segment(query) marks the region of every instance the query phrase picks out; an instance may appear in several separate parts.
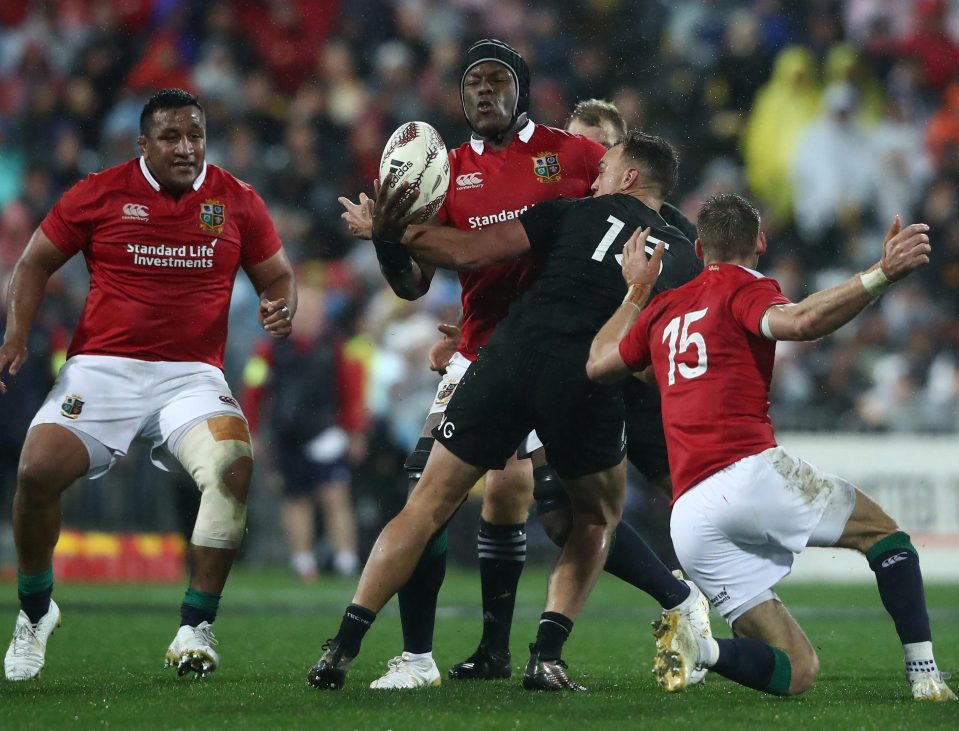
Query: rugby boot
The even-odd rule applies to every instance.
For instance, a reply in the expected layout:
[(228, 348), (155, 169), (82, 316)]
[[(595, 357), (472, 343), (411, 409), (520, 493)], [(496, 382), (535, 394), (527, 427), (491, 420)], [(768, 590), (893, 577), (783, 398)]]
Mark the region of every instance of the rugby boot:
[(913, 700), (940, 702), (957, 700), (957, 696), (946, 683), (939, 672), (924, 672), (913, 677), (910, 681)]
[[(693, 602), (682, 614), (684, 620), (689, 623), (697, 639), (708, 639), (712, 637), (710, 618), (710, 605), (705, 596), (692, 581), (685, 579), (682, 570), (674, 570), (673, 574), (679, 579), (688, 585), (696, 598)], [(695, 665), (691, 673), (687, 685), (693, 685), (703, 682), (709, 670), (701, 665)]]
[(694, 629), (689, 622), (684, 621), (679, 611), (673, 610), (665, 613), (652, 623), (654, 635), (656, 639), (656, 652), (652, 671), (659, 685), (669, 692), (677, 692), (688, 686), (692, 675), (697, 666), (699, 649)]
[(585, 692), (587, 688), (569, 679), (567, 672), (568, 666), (562, 659), (550, 660), (542, 660), (539, 655), (539, 650), (535, 644), (529, 644), (530, 657), (525, 669), (523, 677), (523, 686), (525, 690), (546, 691), (556, 691), (567, 690), (575, 692)]
[(178, 676), (183, 676), (191, 672), (195, 673), (195, 679), (203, 679), (219, 667), (219, 655), (213, 648), (218, 642), (213, 633), (213, 625), (204, 621), (195, 627), (188, 625), (181, 626), (167, 650), (165, 654), (165, 667), (176, 667)]
[(465, 660), (452, 666), (448, 672), (449, 678), (456, 680), (481, 680), (508, 679), (512, 676), (511, 655), (508, 649), (496, 651), (490, 651), (481, 644), (476, 651)]
[(435, 662), (431, 657), (415, 659), (407, 652), (403, 652), (400, 656), (392, 658), (388, 663), (388, 669), (385, 674), (371, 683), (370, 688), (395, 690), (402, 689), (413, 689), (425, 687), (437, 686), (441, 684), (440, 674)]
[(10, 681), (23, 681), (38, 677), (45, 663), (45, 651), (50, 636), (61, 623), (61, 614), (57, 604), (52, 599), (47, 613), (35, 624), (31, 623), (24, 610), (19, 612), (12, 638), (5, 656), (5, 678)]
[(337, 690), (342, 688), (345, 682), (346, 675), (354, 658), (345, 654), (340, 642), (334, 639), (329, 639), (322, 647), (324, 653), (311, 668), (308, 673), (307, 680), (309, 685), (318, 689), (324, 689)]

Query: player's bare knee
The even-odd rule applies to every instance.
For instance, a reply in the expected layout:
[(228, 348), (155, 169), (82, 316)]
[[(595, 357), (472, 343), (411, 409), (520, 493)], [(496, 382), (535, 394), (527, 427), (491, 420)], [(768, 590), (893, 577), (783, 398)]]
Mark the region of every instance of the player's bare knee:
[(525, 522), (529, 507), (529, 496), (521, 490), (510, 489), (511, 485), (502, 480), (491, 479), (488, 473), (484, 490), (482, 513), (483, 520), (495, 524), (513, 524)]
[(572, 524), (572, 518), (568, 508), (553, 510), (546, 513), (538, 513), (539, 521), (549, 539), (557, 546), (563, 547), (568, 539)]
[(194, 480), (201, 492), (200, 505), (191, 542), (199, 546), (221, 549), (233, 549), (238, 548), (245, 530), (247, 508), (246, 503), (253, 463), (249, 432), (245, 420), (233, 415), (218, 415), (209, 418), (193, 427), (181, 440), (177, 452), (177, 458)]
[(74, 480), (82, 476), (86, 470), (65, 470), (63, 464), (53, 459), (34, 459), (24, 454), (19, 463), (17, 473), (17, 490), (21, 500), (40, 503), (56, 499)]
[(789, 696), (802, 694), (812, 686), (818, 674), (820, 667), (819, 657), (811, 646), (799, 652), (790, 652), (791, 675), (789, 689)]

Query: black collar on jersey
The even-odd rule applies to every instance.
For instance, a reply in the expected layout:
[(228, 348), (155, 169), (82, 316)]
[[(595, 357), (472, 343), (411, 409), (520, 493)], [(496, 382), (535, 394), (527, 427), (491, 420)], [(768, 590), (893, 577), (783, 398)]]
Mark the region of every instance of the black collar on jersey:
[(525, 125), (525, 121), (520, 119), (529, 111), (530, 81), (529, 69), (522, 56), (509, 45), (496, 39), (487, 38), (479, 41), (468, 49), (462, 67), (460, 88), (462, 106), (468, 122), (472, 128), (463, 98), (463, 89), (466, 75), (474, 66), (487, 61), (494, 61), (505, 65), (512, 75), (516, 91), (516, 99), (512, 116), (506, 131), (489, 139), (499, 145), (507, 134), (511, 133), (517, 128)]

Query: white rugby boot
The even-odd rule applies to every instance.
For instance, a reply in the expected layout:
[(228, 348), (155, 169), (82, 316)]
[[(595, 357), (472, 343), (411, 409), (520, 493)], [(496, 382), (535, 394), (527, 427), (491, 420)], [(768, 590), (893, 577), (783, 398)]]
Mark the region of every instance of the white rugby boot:
[[(693, 582), (685, 578), (682, 570), (674, 570), (673, 574), (689, 586), (696, 598), (693, 602), (682, 614), (684, 620), (690, 624), (697, 639), (712, 639), (710, 619), (710, 604), (706, 597)], [(693, 685), (703, 682), (708, 672), (708, 668), (698, 665), (693, 668), (687, 685)]]
[(940, 702), (957, 700), (957, 696), (946, 683), (939, 672), (925, 672), (913, 676), (910, 681), (912, 696), (914, 700)]
[(219, 665), (219, 655), (213, 648), (218, 642), (213, 633), (213, 625), (204, 621), (195, 627), (186, 625), (181, 626), (167, 650), (165, 654), (165, 667), (177, 667), (177, 676), (182, 676), (190, 672), (195, 672), (197, 680), (203, 678), (216, 670)]
[(432, 657), (415, 659), (407, 652), (403, 652), (400, 656), (392, 658), (388, 663), (388, 671), (370, 684), (370, 689), (387, 689), (391, 690), (420, 688), (424, 687), (439, 686), (441, 682), (440, 674), (436, 664)]
[[(686, 609), (681, 611), (677, 609), (663, 612), (662, 616), (651, 624), (656, 640), (656, 652), (652, 671), (659, 685), (669, 692), (677, 692), (690, 685), (693, 674), (699, 666), (699, 637), (711, 637), (707, 611), (704, 625), (702, 613), (698, 611), (701, 602), (695, 598)], [(691, 584), (691, 589), (702, 596), (697, 587)]]
[(44, 665), (46, 647), (50, 636), (61, 623), (61, 615), (58, 605), (51, 599), (49, 610), (36, 624), (31, 623), (25, 612), (20, 611), (16, 623), (12, 639), (5, 655), (5, 678), (10, 681), (23, 681), (38, 677)]

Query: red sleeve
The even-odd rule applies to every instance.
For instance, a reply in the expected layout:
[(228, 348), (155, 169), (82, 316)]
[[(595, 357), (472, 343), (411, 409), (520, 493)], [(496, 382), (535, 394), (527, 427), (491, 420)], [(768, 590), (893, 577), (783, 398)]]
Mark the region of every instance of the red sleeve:
[(369, 420), (365, 400), (366, 371), (362, 362), (356, 359), (350, 358), (345, 354), (342, 341), (337, 345), (337, 365), (336, 376), (340, 407), (339, 412), (339, 423), (347, 432), (358, 432), (363, 431), (367, 428)]
[(608, 150), (598, 143), (583, 137), (582, 139), (583, 143), (582, 147), (583, 151), (585, 167), (587, 175), (591, 182), (598, 176), (598, 164)]
[(40, 224), (41, 229), (51, 242), (67, 256), (72, 256), (88, 245), (92, 237), (94, 206), (91, 201), (95, 196), (94, 184), (95, 176), (91, 175), (68, 189)]
[(281, 247), (281, 242), (262, 198), (250, 186), (248, 198), (248, 217), (243, 231), (242, 250), (242, 266), (248, 266), (258, 264), (268, 259), (279, 251)]
[(648, 323), (647, 310), (644, 310), (624, 338), (619, 342), (619, 353), (628, 367), (635, 371), (641, 370), (651, 364), (651, 354), (649, 349), (648, 332)]
[(791, 304), (790, 300), (783, 295), (777, 282), (769, 278), (762, 278), (741, 288), (735, 293), (730, 302), (730, 311), (740, 324), (748, 331), (755, 335), (761, 335), (760, 324), (763, 315), (768, 308), (776, 305)]

